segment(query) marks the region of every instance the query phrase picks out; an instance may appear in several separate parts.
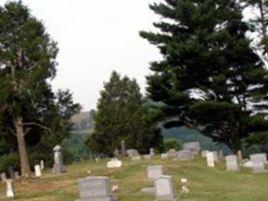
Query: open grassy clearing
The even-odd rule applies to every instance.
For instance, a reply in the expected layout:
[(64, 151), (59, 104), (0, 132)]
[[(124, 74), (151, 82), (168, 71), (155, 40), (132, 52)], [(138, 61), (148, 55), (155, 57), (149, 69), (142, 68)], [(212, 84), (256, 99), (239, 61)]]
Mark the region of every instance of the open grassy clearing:
[[(225, 167), (224, 162), (219, 163), (215, 169), (207, 168), (204, 159), (199, 159), (192, 161), (187, 161), (183, 162), (170, 159), (165, 160), (157, 158), (157, 159), (137, 161), (124, 160), (122, 169), (115, 169), (111, 170), (106, 168), (106, 161), (94, 162), (87, 162), (71, 165), (67, 167), (67, 173), (62, 175), (54, 175), (49, 171), (45, 172), (42, 179), (23, 180), (16, 182), (15, 186), (16, 196), (16, 200), (21, 201), (73, 201), (78, 198), (77, 180), (89, 176), (88, 171), (92, 171), (90, 175), (99, 176), (109, 176), (113, 184), (119, 185), (119, 190), (115, 193), (119, 201), (153, 201), (155, 197), (139, 192), (144, 187), (148, 187), (152, 186), (151, 182), (147, 180), (146, 169), (147, 165), (152, 164), (160, 164), (164, 165), (165, 174), (173, 176), (174, 185), (177, 193), (179, 193), (181, 187), (180, 182), (180, 178), (185, 177), (189, 180), (190, 193), (181, 198), (181, 200), (190, 201), (267, 201), (268, 197), (268, 174), (252, 174), (248, 169), (243, 169), (239, 172), (234, 173), (225, 171)], [(5, 196), (5, 188), (4, 184), (0, 184), (0, 200), (6, 200)]]

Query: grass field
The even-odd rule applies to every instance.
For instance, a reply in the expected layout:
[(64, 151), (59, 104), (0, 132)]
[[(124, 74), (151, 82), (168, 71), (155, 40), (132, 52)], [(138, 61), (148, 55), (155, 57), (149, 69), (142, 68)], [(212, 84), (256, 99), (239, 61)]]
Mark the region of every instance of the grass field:
[[(71, 165), (67, 167), (67, 173), (57, 176), (50, 173), (50, 171), (44, 172), (42, 179), (23, 180), (15, 182), (16, 200), (20, 201), (73, 201), (78, 198), (77, 183), (78, 179), (89, 176), (88, 171), (91, 171), (91, 176), (110, 176), (112, 184), (118, 184), (120, 189), (114, 194), (118, 197), (118, 201), (153, 201), (155, 197), (141, 193), (141, 188), (153, 186), (148, 180), (146, 174), (146, 167), (150, 164), (160, 164), (164, 165), (164, 170), (165, 174), (173, 176), (174, 186), (177, 193), (179, 193), (181, 188), (180, 183), (180, 178), (184, 177), (189, 180), (190, 193), (179, 198), (180, 200), (187, 201), (268, 201), (268, 174), (252, 174), (248, 169), (243, 169), (239, 172), (234, 173), (225, 171), (223, 162), (219, 163), (216, 168), (207, 168), (204, 160), (200, 159), (192, 161), (181, 162), (170, 159), (163, 160), (156, 158), (157, 159), (136, 161), (124, 160), (122, 168), (110, 170), (106, 168), (106, 161), (94, 162), (87, 162)], [(0, 183), (0, 200), (6, 200), (5, 196), (5, 186)]]

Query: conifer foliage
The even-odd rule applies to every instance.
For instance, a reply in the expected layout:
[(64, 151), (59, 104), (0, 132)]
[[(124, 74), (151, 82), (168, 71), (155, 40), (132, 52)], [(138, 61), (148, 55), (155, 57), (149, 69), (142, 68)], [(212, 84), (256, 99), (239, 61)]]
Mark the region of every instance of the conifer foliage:
[(148, 116), (147, 110), (143, 105), (143, 99), (137, 82), (126, 77), (121, 77), (117, 72), (113, 72), (108, 83), (104, 83), (104, 89), (100, 92), (101, 96), (98, 102), (97, 111), (95, 118), (95, 128), (94, 132), (88, 141), (88, 145), (91, 150), (97, 153), (100, 153), (108, 155), (112, 155), (115, 149), (120, 149), (121, 140), (124, 140), (127, 148), (133, 148), (137, 149), (142, 153), (148, 152), (150, 147), (154, 147), (160, 145), (162, 139), (158, 132), (154, 132), (154, 128)]
[(151, 99), (156, 102), (161, 102), (162, 106), (158, 115), (158, 120), (165, 123), (166, 127), (182, 126), (182, 125), (197, 129), (217, 142), (225, 144), (235, 151), (241, 148), (243, 140), (249, 137), (261, 137), (260, 143), (266, 142), (268, 127), (268, 122), (265, 118), (265, 114), (260, 111), (258, 105), (267, 105), (268, 79), (268, 74), (260, 57), (250, 46), (251, 42), (246, 36), (251, 30), (249, 24), (244, 21), (242, 13), (243, 9), (241, 2), (234, 0), (165, 0), (150, 5), (151, 10), (162, 17), (160, 21), (154, 24), (158, 31), (152, 32), (141, 31), (140, 35), (154, 45), (158, 47), (163, 57), (162, 61), (152, 63), (150, 67), (153, 74), (148, 77), (148, 93)]

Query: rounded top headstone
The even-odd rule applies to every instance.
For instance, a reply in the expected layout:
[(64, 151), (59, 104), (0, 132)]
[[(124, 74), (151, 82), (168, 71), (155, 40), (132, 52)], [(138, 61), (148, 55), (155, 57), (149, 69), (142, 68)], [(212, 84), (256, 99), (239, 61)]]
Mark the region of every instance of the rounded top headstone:
[(60, 145), (56, 145), (53, 149), (54, 153), (55, 152), (61, 151), (61, 146)]

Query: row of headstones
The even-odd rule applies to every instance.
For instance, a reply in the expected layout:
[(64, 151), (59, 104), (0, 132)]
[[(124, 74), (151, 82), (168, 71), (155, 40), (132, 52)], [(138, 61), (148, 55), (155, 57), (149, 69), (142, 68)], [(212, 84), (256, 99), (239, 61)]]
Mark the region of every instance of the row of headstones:
[[(9, 172), (9, 179), (7, 176), (5, 172), (0, 174), (0, 178), (3, 183), (6, 183), (6, 196), (8, 199), (12, 199), (15, 198), (15, 193), (14, 189), (13, 184), (14, 181), (19, 179), (20, 177), (20, 176), (19, 172), (15, 172), (15, 171), (11, 169)], [(58, 145), (56, 146), (55, 146), (53, 150), (54, 152), (54, 158), (53, 173), (57, 173), (56, 174), (64, 172), (65, 170), (63, 163), (63, 160), (61, 151), (61, 147)], [(40, 164), (35, 165), (34, 168), (35, 177), (40, 178), (41, 178), (42, 174), (42, 172), (45, 168), (44, 161), (42, 160), (41, 159)]]
[(165, 200), (166, 201), (173, 201), (177, 200), (177, 196), (174, 190), (172, 180), (172, 176), (170, 175), (164, 175), (163, 165), (155, 165), (153, 166), (148, 166), (147, 169), (147, 175), (148, 179), (154, 183), (154, 187), (147, 188), (143, 188), (141, 191), (145, 193), (149, 193), (154, 195), (157, 201)]
[[(12, 168), (9, 172), (9, 178), (8, 178), (6, 173), (5, 172), (0, 174), (0, 178), (3, 183), (6, 183), (6, 196), (8, 199), (12, 199), (15, 198), (15, 194), (13, 184), (13, 182), (21, 178), (19, 172), (15, 171)], [(40, 161), (40, 165), (35, 165), (35, 176), (37, 177), (41, 177), (42, 173), (41, 173), (44, 168), (44, 160)]]
[[(242, 164), (242, 166), (252, 168), (253, 173), (264, 173), (268, 171), (265, 168), (265, 167), (267, 163), (267, 155), (264, 153), (260, 153), (258, 154), (254, 154), (250, 155), (250, 161), (248, 161), (244, 164)], [(229, 171), (239, 171), (240, 167), (239, 168), (238, 157), (237, 155), (229, 155), (225, 157), (226, 165), (226, 170)], [(202, 151), (202, 157), (206, 157), (207, 161), (207, 166), (210, 167), (215, 167), (215, 162), (218, 162), (218, 157), (217, 152)], [(239, 157), (240, 159), (243, 157)]]
[[(110, 183), (110, 179), (107, 177), (88, 177), (78, 181), (78, 186), (79, 196), (81, 201), (114, 201), (118, 199), (112, 194)], [(163, 201), (161, 200), (169, 201), (173, 201), (177, 200), (176, 195), (173, 189), (172, 176), (167, 175), (163, 175), (163, 166), (149, 166), (147, 169), (148, 180), (149, 179), (154, 182), (154, 187), (150, 188), (146, 188), (142, 189), (142, 192), (151, 193), (155, 195), (157, 201)]]

